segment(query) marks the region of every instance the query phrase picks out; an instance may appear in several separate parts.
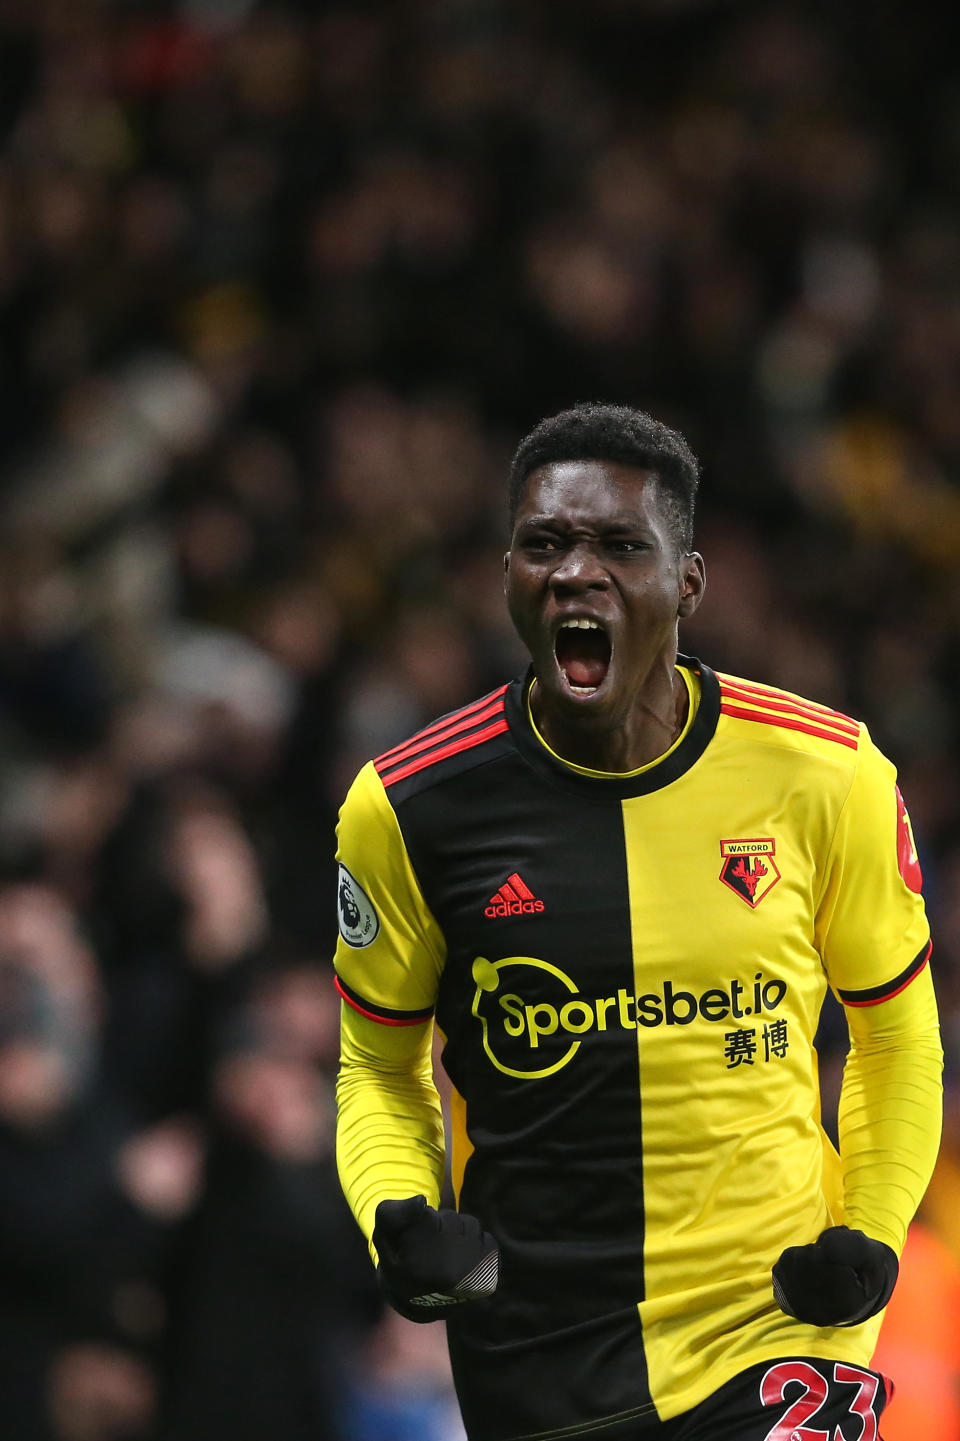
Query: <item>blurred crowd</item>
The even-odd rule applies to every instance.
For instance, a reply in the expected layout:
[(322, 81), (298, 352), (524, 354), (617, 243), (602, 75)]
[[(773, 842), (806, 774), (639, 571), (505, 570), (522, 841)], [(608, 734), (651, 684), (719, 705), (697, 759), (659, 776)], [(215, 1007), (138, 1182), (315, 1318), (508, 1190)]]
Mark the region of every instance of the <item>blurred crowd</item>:
[[(707, 557), (708, 599), (681, 641), (713, 666), (786, 687), (861, 717), (898, 765), (925, 872), (948, 1059), (945, 1152), (913, 1243), (958, 1305), (960, 1235), (960, 73), (934, 7), (646, 0), (286, 0), (2, 0), (0, 30), (0, 1392), (12, 1441), (457, 1441), (441, 1331), (382, 1315), (364, 1245), (338, 1192), (331, 1147), (338, 1014), (330, 981), (334, 933), (332, 838), (338, 802), (362, 761), (521, 668), (501, 599), (505, 473), (513, 445), (540, 416), (583, 398), (637, 403), (684, 430), (705, 465), (697, 544)], [(897, 1362), (947, 1384), (960, 1361), (904, 1327)], [(845, 1039), (833, 1011), (823, 1025), (823, 1076), (835, 1096)]]

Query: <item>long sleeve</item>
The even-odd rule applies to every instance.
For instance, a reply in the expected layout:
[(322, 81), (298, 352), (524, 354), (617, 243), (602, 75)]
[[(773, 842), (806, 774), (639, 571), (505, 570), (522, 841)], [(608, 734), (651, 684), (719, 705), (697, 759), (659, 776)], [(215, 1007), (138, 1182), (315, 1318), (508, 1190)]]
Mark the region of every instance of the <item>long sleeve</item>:
[(901, 1251), (909, 1224), (930, 1179), (939, 1143), (942, 1109), (942, 1052), (930, 966), (931, 942), (921, 894), (922, 879), (909, 818), (896, 783), (896, 773), (862, 729), (854, 778), (838, 822), (825, 870), (818, 916), (819, 947), (831, 986), (844, 1008), (851, 1039), (840, 1100), (839, 1134), (844, 1183), (844, 1220)]
[(338, 833), (338, 916), (340, 936), (336, 957), (336, 984), (343, 1000), (341, 1016), (341, 1061), (337, 1089), (337, 1161), (342, 1187), (361, 1229), (370, 1240), (379, 1201), (424, 1193), (431, 1205), (438, 1203), (444, 1170), (443, 1116), (432, 1072), (433, 1007), (446, 953), (444, 938), (422, 894), (394, 811), (372, 764), (360, 772), (342, 808)]
[(444, 1172), (444, 1136), (440, 1099), (433, 1081), (431, 1047), (433, 1026), (427, 1023), (407, 1028), (391, 1028), (367, 1019), (345, 1004), (341, 1015), (341, 1063), (337, 1086), (337, 1162), (341, 1184), (354, 1216), (369, 1241), (372, 1234), (376, 1208), (381, 1200), (423, 1194), (431, 1205), (438, 1205)]
[(930, 1180), (939, 1147), (942, 1106), (942, 1049), (930, 969), (927, 965), (901, 993), (877, 1006), (846, 1010), (852, 1038), (842, 1088), (839, 1114), (840, 1149), (843, 1166), (846, 1222), (902, 1252), (907, 1229)]

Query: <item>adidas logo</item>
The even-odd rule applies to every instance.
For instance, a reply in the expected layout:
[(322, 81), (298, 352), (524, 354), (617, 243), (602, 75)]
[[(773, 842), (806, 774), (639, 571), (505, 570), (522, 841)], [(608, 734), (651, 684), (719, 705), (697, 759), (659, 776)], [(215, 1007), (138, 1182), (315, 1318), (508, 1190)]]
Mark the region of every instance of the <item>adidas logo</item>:
[(545, 907), (543, 902), (537, 899), (518, 874), (514, 872), (491, 898), (484, 910), (485, 917), (496, 918), (544, 912)]

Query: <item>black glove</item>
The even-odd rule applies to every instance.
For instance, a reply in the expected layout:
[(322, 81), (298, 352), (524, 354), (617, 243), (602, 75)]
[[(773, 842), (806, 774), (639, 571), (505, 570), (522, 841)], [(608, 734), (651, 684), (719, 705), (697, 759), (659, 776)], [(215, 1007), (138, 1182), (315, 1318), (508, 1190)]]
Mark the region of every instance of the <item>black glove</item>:
[(442, 1319), (468, 1301), (490, 1298), (496, 1290), (499, 1276), (499, 1252), (495, 1239), (482, 1229), (477, 1218), (448, 1209), (437, 1210), (429, 1206), (423, 1194), (406, 1199), (381, 1201), (376, 1210), (373, 1243), (379, 1258), (378, 1276), (383, 1297), (405, 1318), (420, 1322)]
[(786, 1248), (773, 1268), (773, 1292), (778, 1305), (787, 1314), (815, 1326), (848, 1326), (860, 1323), (878, 1312), (888, 1303), (898, 1277), (898, 1259), (890, 1247), (858, 1230), (837, 1226), (825, 1230), (814, 1244)]

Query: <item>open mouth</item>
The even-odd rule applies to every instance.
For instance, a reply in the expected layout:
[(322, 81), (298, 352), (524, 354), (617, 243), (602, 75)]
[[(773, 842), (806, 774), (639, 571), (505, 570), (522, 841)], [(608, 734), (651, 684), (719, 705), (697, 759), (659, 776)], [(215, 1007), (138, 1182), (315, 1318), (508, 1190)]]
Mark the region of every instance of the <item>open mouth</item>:
[(569, 690), (575, 695), (591, 696), (602, 686), (609, 668), (612, 651), (610, 640), (602, 626), (596, 621), (584, 618), (563, 620), (555, 640), (555, 653), (558, 666)]

